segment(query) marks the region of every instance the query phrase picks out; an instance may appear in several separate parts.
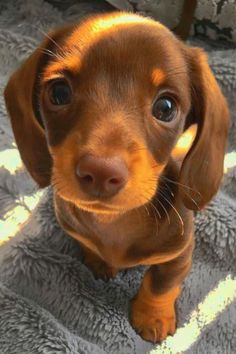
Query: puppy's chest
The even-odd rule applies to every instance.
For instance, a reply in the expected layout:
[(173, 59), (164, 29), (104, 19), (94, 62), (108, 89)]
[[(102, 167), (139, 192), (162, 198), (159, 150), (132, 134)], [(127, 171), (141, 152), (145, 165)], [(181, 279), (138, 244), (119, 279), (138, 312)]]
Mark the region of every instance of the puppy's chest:
[(90, 238), (94, 240), (94, 245), (96, 253), (105, 261), (113, 266), (121, 268), (142, 263), (142, 256), (139, 255), (133, 259), (129, 255), (132, 249), (140, 248), (143, 244), (147, 245), (150, 250), (150, 255), (154, 249), (157, 250), (160, 243), (160, 240), (156, 237), (158, 233), (158, 225), (150, 218), (139, 216), (135, 217), (131, 217), (124, 220), (118, 220), (112, 223), (100, 222), (94, 224), (93, 234)]
[(184, 218), (185, 232), (181, 235), (181, 225), (178, 218), (170, 217), (170, 223), (166, 224), (163, 220), (161, 224), (154, 215), (148, 213), (145, 209), (137, 212), (137, 210), (116, 219), (109, 216), (97, 216), (90, 213), (77, 210), (57, 208), (57, 217), (61, 225), (67, 233), (76, 239), (85, 247), (89, 249), (106, 262), (116, 268), (120, 269), (140, 265), (148, 265), (162, 263), (171, 260), (181, 252), (188, 241), (188, 236), (191, 232), (192, 226), (191, 218)]
[(95, 231), (96, 235), (99, 239), (105, 248), (123, 251), (130, 247), (134, 243), (135, 243), (144, 238), (148, 238), (154, 231), (155, 225), (144, 220), (141, 224), (141, 222), (135, 222), (133, 222), (132, 218), (129, 222), (121, 223), (115, 223), (112, 225), (100, 224)]

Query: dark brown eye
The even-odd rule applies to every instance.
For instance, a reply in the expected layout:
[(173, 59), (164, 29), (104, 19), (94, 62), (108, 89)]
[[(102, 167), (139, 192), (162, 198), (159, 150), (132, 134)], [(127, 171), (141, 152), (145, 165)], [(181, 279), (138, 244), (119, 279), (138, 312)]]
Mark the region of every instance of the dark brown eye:
[(154, 103), (152, 109), (152, 114), (155, 118), (164, 122), (168, 122), (172, 121), (175, 117), (177, 112), (177, 108), (175, 102), (172, 98), (168, 97), (160, 97), (162, 98), (158, 98)]
[(72, 92), (70, 86), (67, 82), (66, 80), (55, 80), (50, 86), (50, 92), (49, 90), (50, 100), (53, 105), (66, 105), (70, 103), (71, 101), (72, 96)]

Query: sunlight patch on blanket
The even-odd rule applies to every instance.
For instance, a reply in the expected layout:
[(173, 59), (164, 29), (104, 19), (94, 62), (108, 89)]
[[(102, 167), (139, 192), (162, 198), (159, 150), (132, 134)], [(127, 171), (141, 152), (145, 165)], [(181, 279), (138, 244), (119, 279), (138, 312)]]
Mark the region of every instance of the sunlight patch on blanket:
[(208, 294), (205, 298), (192, 313), (189, 320), (184, 327), (178, 329), (173, 337), (168, 337), (158, 348), (151, 351), (150, 354), (168, 354), (170, 353), (175, 354), (186, 350), (192, 346), (198, 339), (206, 327), (208, 325), (215, 320), (217, 316), (231, 304), (236, 298), (236, 279), (233, 279), (232, 275), (229, 274), (224, 280), (220, 281), (216, 287), (211, 291)]
[(236, 166), (236, 152), (234, 151), (230, 153), (228, 153), (225, 155), (224, 164), (224, 173), (226, 173), (229, 171), (227, 170), (235, 166)]
[(20, 229), (22, 225), (23, 224), (27, 221), (30, 215), (32, 210), (35, 208), (38, 203), (43, 192), (42, 191), (38, 191), (31, 196), (26, 197), (25, 195), (24, 200), (24, 202), (25, 206), (22, 205), (18, 205), (10, 210), (4, 215), (2, 220), (0, 220), (0, 245), (4, 242), (8, 240), (10, 238), (16, 235), (16, 234)]
[(16, 206), (16, 207), (12, 209), (7, 213), (6, 214), (4, 218), (5, 219), (4, 221), (0, 220), (0, 231), (1, 229), (0, 236), (0, 244), (1, 244), (6, 241), (11, 237), (13, 236), (19, 231), (21, 224), (27, 220), (29, 216), (29, 212), (22, 206)]
[(6, 149), (0, 152), (0, 167), (4, 167), (6, 169), (12, 174), (14, 174), (17, 170), (23, 166), (22, 161), (20, 157), (20, 155), (17, 149)]

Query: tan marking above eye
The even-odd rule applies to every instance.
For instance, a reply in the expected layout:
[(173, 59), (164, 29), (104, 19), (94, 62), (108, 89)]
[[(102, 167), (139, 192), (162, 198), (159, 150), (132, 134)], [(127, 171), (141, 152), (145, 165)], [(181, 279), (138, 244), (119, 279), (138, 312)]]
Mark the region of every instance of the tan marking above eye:
[(158, 68), (157, 68), (153, 70), (151, 74), (151, 78), (152, 82), (155, 86), (158, 86), (163, 83), (166, 77), (166, 75), (163, 70), (162, 70)]

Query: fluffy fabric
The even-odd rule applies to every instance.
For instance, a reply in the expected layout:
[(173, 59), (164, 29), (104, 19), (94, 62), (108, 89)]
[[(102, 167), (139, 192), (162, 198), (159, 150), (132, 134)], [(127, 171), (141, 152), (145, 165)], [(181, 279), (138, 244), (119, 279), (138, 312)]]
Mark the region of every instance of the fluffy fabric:
[[(42, 193), (37, 191), (35, 185), (22, 167), (6, 114), (2, 97), (0, 104), (0, 239), (2, 243), (0, 250), (0, 354), (67, 353), (117, 353), (163, 353), (235, 353), (236, 343), (236, 311), (235, 307), (236, 291), (235, 269), (236, 259), (236, 158), (234, 151), (236, 147), (236, 120), (234, 111), (236, 106), (236, 51), (212, 48), (204, 43), (196, 43), (200, 46), (205, 46), (209, 52), (210, 62), (219, 82), (222, 86), (231, 106), (233, 123), (230, 134), (230, 140), (226, 163), (228, 167), (222, 187), (218, 194), (208, 207), (196, 216), (196, 245), (192, 270), (184, 284), (182, 295), (178, 302), (178, 329), (174, 337), (169, 337), (160, 345), (155, 347), (141, 339), (130, 326), (128, 319), (128, 311), (129, 301), (137, 291), (145, 268), (140, 267), (120, 272), (115, 279), (107, 282), (95, 280), (92, 273), (82, 264), (79, 244), (64, 233), (56, 221), (52, 204), (52, 191), (48, 188)], [(84, 2), (74, 1), (63, 2), (63, 7), (40, 0), (35, 1), (11, 0), (0, 4), (0, 79), (1, 93), (11, 71), (35, 48), (42, 37), (42, 32), (61, 23), (78, 20), (85, 14), (106, 8), (105, 2), (88, 1)], [(9, 241), (4, 243), (2, 239), (15, 235)], [(18, 224), (25, 221), (25, 225), (19, 229)]]

